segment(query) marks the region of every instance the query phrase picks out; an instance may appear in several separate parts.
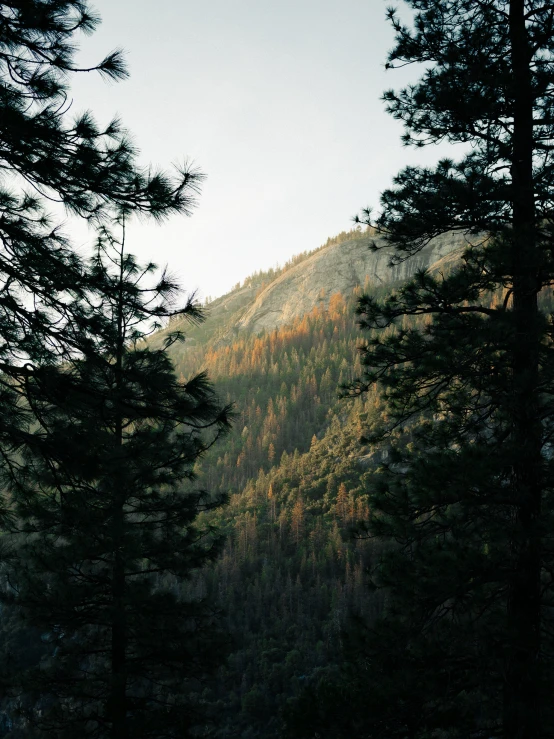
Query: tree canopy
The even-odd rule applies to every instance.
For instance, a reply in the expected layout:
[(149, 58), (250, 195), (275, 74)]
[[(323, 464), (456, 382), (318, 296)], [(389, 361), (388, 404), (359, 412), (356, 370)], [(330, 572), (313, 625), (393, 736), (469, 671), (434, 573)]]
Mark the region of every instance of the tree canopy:
[[(142, 269), (113, 234), (136, 214), (160, 220), (174, 213), (190, 214), (203, 175), (189, 165), (176, 166), (172, 173), (138, 165), (138, 151), (118, 119), (100, 127), (90, 111), (72, 116), (70, 85), (76, 75), (90, 72), (118, 81), (127, 75), (121, 52), (116, 49), (94, 67), (83, 70), (77, 62), (77, 36), (93, 32), (100, 20), (84, 0), (18, 0), (0, 5), (0, 318), (0, 451), (3, 506), (2, 535), (3, 613), (17, 613), (28, 637), (42, 633), (41, 666), (24, 659), (2, 667), (11, 694), (8, 713), (14, 715), (15, 695), (20, 702), (19, 733), (60, 736), (184, 736), (194, 722), (191, 696), (193, 683), (208, 670), (222, 641), (216, 628), (209, 628), (211, 646), (202, 633), (214, 616), (195, 592), (175, 594), (175, 583), (190, 580), (197, 568), (217, 551), (218, 537), (209, 527), (195, 526), (196, 514), (221, 502), (193, 486), (194, 464), (229, 422), (229, 409), (220, 404), (204, 374), (179, 383), (166, 350), (180, 335), (176, 331), (157, 349), (145, 343), (151, 331), (177, 313), (198, 321), (202, 314), (192, 299), (183, 306), (173, 304), (178, 285), (165, 271), (154, 285), (145, 285), (154, 266)], [(96, 255), (91, 261), (78, 254), (62, 223), (67, 216), (85, 221), (97, 237)]]
[[(467, 235), (467, 248), (433, 274), (422, 272), (384, 301), (368, 294), (359, 300), (358, 313), (362, 328), (374, 332), (361, 353), (365, 371), (348, 392), (355, 394), (380, 384), (389, 410), (382, 424), (366, 431), (367, 440), (382, 444), (389, 457), (371, 481), (366, 535), (390, 542), (373, 575), (373, 586), (383, 590), (386, 605), (380, 620), (363, 620), (350, 637), (351, 649), (344, 677), (353, 710), (342, 712), (353, 736), (425, 737), (432, 735), (520, 738), (552, 736), (554, 724), (551, 712), (552, 506), (552, 322), (540, 302), (552, 284), (552, 194), (554, 6), (533, 0), (409, 0), (413, 21), (403, 22), (394, 10), (387, 11), (397, 39), (387, 61), (390, 68), (417, 63), (425, 65), (419, 82), (383, 95), (389, 112), (405, 126), (404, 144), (419, 147), (444, 141), (469, 144), (460, 161), (441, 160), (435, 168), (406, 167), (382, 195), (380, 213), (365, 210), (362, 217), (397, 247), (393, 262), (411, 258), (435, 236), (454, 229)], [(316, 736), (304, 718), (301, 736)]]

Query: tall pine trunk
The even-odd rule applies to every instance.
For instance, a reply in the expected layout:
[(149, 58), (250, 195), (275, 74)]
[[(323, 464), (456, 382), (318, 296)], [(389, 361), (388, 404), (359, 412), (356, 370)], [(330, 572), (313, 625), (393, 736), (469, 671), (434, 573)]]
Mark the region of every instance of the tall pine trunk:
[(514, 121), (512, 169), (513, 203), (512, 265), (513, 275), (513, 309), (515, 325), (513, 352), (513, 437), (516, 447), (513, 469), (513, 490), (515, 505), (514, 527), (512, 539), (512, 570), (510, 577), (507, 608), (509, 642), (505, 654), (503, 728), (505, 739), (537, 739), (542, 736), (539, 690), (541, 540), (539, 528), (541, 504), (541, 431), (538, 390), (539, 369), (538, 254), (535, 230), (533, 173), (533, 98), (530, 67), (531, 56), (525, 24), (524, 0), (511, 0), (509, 16), (513, 79)]
[[(125, 493), (118, 478), (118, 470), (114, 470), (111, 493), (113, 497), (112, 528), (113, 548), (112, 591), (111, 658), (111, 676), (109, 704), (111, 708), (110, 713), (111, 724), (110, 739), (127, 739), (127, 688), (126, 661), (127, 631), (125, 605), (125, 583), (124, 538), (125, 516), (124, 507)], [(119, 402), (122, 394), (124, 338), (123, 313), (124, 307), (123, 292), (124, 270), (123, 244), (122, 242), (120, 260), (120, 271), (119, 294), (117, 309), (117, 343), (115, 361), (116, 396)], [(123, 419), (121, 413), (121, 403), (117, 412), (114, 440), (117, 451), (123, 446)], [(116, 452), (114, 458), (123, 457)]]
[(114, 537), (114, 561), (112, 575), (112, 600), (113, 604), (111, 638), (111, 677), (110, 698), (109, 702), (111, 707), (111, 739), (127, 739), (126, 702), (127, 683), (126, 678), (126, 625), (124, 597), (125, 593), (125, 580), (124, 563), (121, 549), (123, 536), (123, 509), (118, 500), (114, 509), (113, 527)]

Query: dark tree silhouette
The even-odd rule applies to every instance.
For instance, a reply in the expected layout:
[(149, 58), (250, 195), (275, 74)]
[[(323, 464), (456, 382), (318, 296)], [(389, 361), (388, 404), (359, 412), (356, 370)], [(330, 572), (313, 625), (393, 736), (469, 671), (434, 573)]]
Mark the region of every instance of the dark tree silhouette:
[(180, 311), (171, 305), (177, 285), (165, 274), (150, 288), (144, 283), (153, 266), (143, 269), (105, 229), (90, 271), (103, 289), (95, 307), (96, 320), (95, 349), (80, 359), (38, 372), (28, 383), (27, 397), (40, 424), (29, 442), (12, 485), (12, 504), (17, 523), (13, 535), (18, 557), (10, 569), (5, 596), (28, 630), (47, 634), (47, 651), (39, 665), (19, 675), (24, 732), (35, 728), (40, 736), (71, 737), (186, 737), (201, 722), (202, 712), (192, 696), (224, 655), (224, 639), (216, 624), (216, 611), (197, 590), (194, 580), (202, 566), (216, 556), (221, 539), (210, 526), (197, 523), (198, 513), (221, 505), (224, 499), (194, 488), (194, 464), (228, 425), (229, 409), (220, 405), (204, 375), (178, 382), (166, 350), (181, 334), (165, 330), (163, 343), (156, 348), (145, 341), (151, 320), (178, 314), (197, 321), (200, 311), (190, 300)]
[[(75, 43), (79, 33), (92, 33), (99, 20), (84, 0), (18, 0), (0, 5), (0, 312), (0, 450), (2, 485), (13, 497), (3, 505), (3, 528), (24, 533), (17, 560), (3, 561), (25, 624), (47, 629), (53, 649), (39, 671), (25, 673), (23, 712), (31, 723), (22, 730), (28, 736), (32, 725), (57, 736), (80, 736), (94, 730), (111, 736), (140, 735), (172, 736), (178, 725), (183, 736), (192, 712), (184, 697), (211, 659), (202, 645), (202, 628), (208, 621), (202, 604), (179, 585), (218, 548), (215, 533), (193, 526), (199, 510), (216, 504), (200, 492), (183, 492), (180, 481), (191, 478), (194, 462), (210, 442), (199, 430), (203, 424), (217, 434), (228, 422), (204, 375), (179, 385), (165, 350), (136, 345), (144, 331), (141, 321), (170, 315), (174, 283), (164, 275), (153, 292), (147, 292), (132, 256), (111, 253), (110, 225), (134, 214), (161, 219), (173, 213), (190, 214), (202, 175), (189, 166), (177, 167), (173, 174), (138, 167), (136, 150), (119, 120), (100, 128), (90, 111), (73, 118), (69, 84), (77, 73), (96, 72), (113, 81), (127, 76), (121, 53), (116, 50), (92, 69), (78, 68)], [(100, 233), (98, 257), (90, 264), (77, 255), (61, 224), (67, 214), (87, 222)], [(156, 711), (167, 715), (165, 734), (152, 734)], [(181, 312), (193, 318), (199, 313), (191, 302)], [(108, 268), (111, 259), (120, 269), (115, 277)]]
[(363, 215), (396, 247), (396, 262), (415, 256), (433, 238), (453, 229), (468, 234), (468, 248), (440, 272), (421, 273), (384, 302), (367, 295), (359, 299), (360, 326), (376, 332), (363, 351), (364, 374), (351, 390), (355, 395), (379, 382), (386, 395), (390, 420), (367, 435), (388, 448), (388, 461), (374, 477), (370, 498), (369, 534), (391, 543), (374, 574), (374, 584), (387, 594), (383, 618), (358, 630), (344, 679), (350, 686), (351, 714), (361, 710), (365, 718), (350, 735), (399, 737), (460, 736), (535, 739), (553, 735), (552, 694), (552, 401), (554, 390), (551, 318), (540, 308), (540, 297), (553, 285), (553, 151), (554, 4), (532, 0), (412, 0), (413, 24), (407, 25), (389, 10), (397, 41), (387, 63), (391, 67), (423, 62), (426, 68), (418, 83), (384, 95), (390, 113), (405, 124), (405, 144), (423, 146), (444, 140), (472, 145), (460, 161), (442, 160), (435, 169), (407, 167), (382, 196), (382, 210), (374, 222), (368, 210)]
[(21, 442), (18, 434), (24, 412), (17, 402), (17, 393), (34, 367), (66, 357), (81, 331), (86, 331), (90, 312), (82, 299), (91, 279), (62, 228), (65, 212), (96, 225), (112, 220), (121, 209), (160, 219), (172, 213), (189, 213), (201, 176), (189, 168), (176, 171), (174, 175), (143, 170), (137, 164), (137, 152), (117, 119), (102, 129), (89, 111), (72, 118), (69, 84), (78, 72), (96, 72), (113, 81), (127, 76), (120, 51), (109, 54), (99, 65), (89, 70), (79, 69), (75, 60), (75, 42), (79, 33), (92, 33), (99, 20), (83, 0), (20, 0), (2, 3), (0, 10), (0, 167), (3, 173), (0, 185), (0, 408), (0, 454), (4, 456)]

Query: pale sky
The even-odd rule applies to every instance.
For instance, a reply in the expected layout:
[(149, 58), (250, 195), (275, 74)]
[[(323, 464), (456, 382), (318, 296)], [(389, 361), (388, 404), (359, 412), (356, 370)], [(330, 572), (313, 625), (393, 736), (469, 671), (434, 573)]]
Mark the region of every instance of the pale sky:
[[(432, 163), (438, 158), (437, 148), (414, 151), (400, 146), (401, 126), (386, 115), (380, 97), (384, 89), (406, 82), (406, 72), (384, 71), (385, 56), (394, 39), (385, 18), (384, 0), (121, 0), (91, 0), (102, 17), (102, 25), (91, 38), (82, 37), (79, 64), (91, 64), (116, 47), (124, 48), (131, 77), (127, 81), (106, 84), (98, 75), (77, 75), (73, 86), (74, 112), (90, 108), (102, 124), (118, 113), (141, 150), (141, 163), (165, 166), (188, 159), (194, 161), (207, 176), (198, 207), (191, 218), (177, 216), (162, 225), (138, 223), (131, 228), (129, 246), (142, 260), (151, 259), (162, 265), (168, 263), (188, 291), (197, 290), (200, 298), (221, 295), (254, 271), (283, 263), (295, 254), (318, 247), (334, 234), (352, 227), (351, 218), (365, 205), (377, 206), (379, 192), (389, 185), (394, 174), (407, 163)], [(79, 231), (75, 236), (83, 244), (84, 235)], [(441, 146), (442, 157), (450, 151)]]

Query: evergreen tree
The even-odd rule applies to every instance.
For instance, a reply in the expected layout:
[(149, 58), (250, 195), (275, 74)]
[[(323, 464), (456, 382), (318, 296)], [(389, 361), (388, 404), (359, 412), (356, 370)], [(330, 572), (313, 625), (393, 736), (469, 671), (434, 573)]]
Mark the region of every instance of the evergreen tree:
[(82, 299), (90, 278), (63, 231), (63, 211), (93, 224), (108, 222), (121, 208), (159, 218), (174, 212), (189, 212), (198, 183), (198, 173), (189, 170), (176, 172), (176, 176), (142, 170), (137, 164), (136, 151), (124, 129), (116, 119), (101, 128), (88, 110), (72, 119), (69, 84), (77, 72), (96, 72), (113, 81), (127, 76), (120, 51), (109, 54), (98, 66), (87, 70), (79, 68), (75, 60), (77, 35), (92, 32), (99, 20), (84, 0), (9, 0), (0, 5), (0, 167), (3, 173), (0, 192), (0, 445), (3, 457), (23, 442), (19, 433), (25, 413), (17, 398), (33, 368), (68, 355), (91, 315)]
[(156, 348), (146, 341), (149, 332), (159, 327), (159, 320), (178, 314), (197, 321), (201, 313), (190, 300), (182, 310), (172, 306), (177, 286), (165, 272), (152, 288), (143, 282), (154, 266), (142, 269), (104, 227), (99, 240), (97, 254), (89, 268), (96, 285), (94, 353), (89, 341), (83, 354), (62, 365), (38, 370), (27, 384), (27, 398), (38, 423), (11, 478), (11, 502), (16, 522), (12, 537), (18, 558), (7, 570), (3, 598), (19, 616), (25, 629), (44, 634), (46, 652), (39, 663), (18, 676), (19, 728), (22, 736), (84, 737), (187, 737), (203, 723), (199, 695), (204, 678), (222, 659), (224, 640), (216, 624), (216, 612), (198, 590), (194, 580), (200, 567), (215, 557), (221, 539), (210, 526), (197, 523), (198, 513), (221, 505), (223, 500), (193, 486), (195, 463), (228, 425), (229, 409), (220, 405), (203, 373), (185, 382), (177, 380), (166, 349), (182, 335), (166, 328), (164, 342)]
[[(554, 5), (540, 0), (409, 0), (414, 24), (405, 25), (392, 9), (389, 13), (397, 40), (389, 58), (389, 67), (423, 62), (426, 68), (418, 83), (384, 95), (390, 113), (405, 124), (405, 144), (423, 146), (444, 140), (472, 145), (460, 161), (442, 160), (435, 169), (407, 167), (382, 196), (382, 212), (373, 222), (368, 211), (364, 216), (394, 245), (396, 263), (417, 254), (432, 238), (453, 229), (467, 233), (468, 245), (455, 267), (442, 273), (421, 273), (385, 302), (366, 295), (360, 299), (358, 310), (362, 327), (373, 332), (363, 353), (364, 373), (351, 392), (362, 392), (379, 382), (387, 397), (389, 420), (367, 437), (388, 447), (389, 457), (381, 472), (375, 475), (370, 498), (369, 535), (390, 542), (373, 582), (387, 593), (384, 616), (351, 636), (350, 664), (345, 674), (350, 712), (364, 718), (349, 734), (362, 737), (501, 736), (507, 739), (535, 739), (554, 735), (552, 708), (552, 460), (553, 328), (545, 306), (553, 276), (553, 169)], [(336, 715), (335, 707), (317, 706), (321, 714)], [(313, 728), (298, 730), (302, 736), (314, 736)]]

